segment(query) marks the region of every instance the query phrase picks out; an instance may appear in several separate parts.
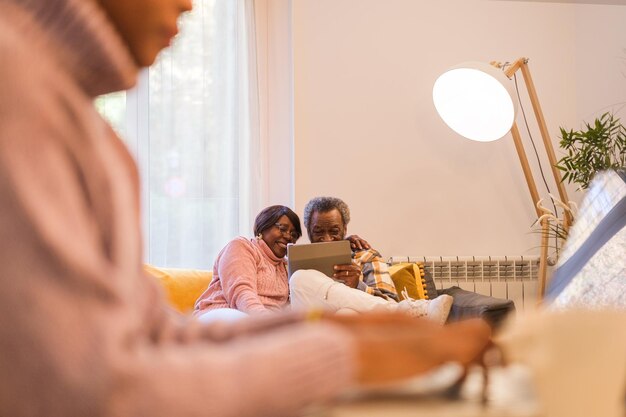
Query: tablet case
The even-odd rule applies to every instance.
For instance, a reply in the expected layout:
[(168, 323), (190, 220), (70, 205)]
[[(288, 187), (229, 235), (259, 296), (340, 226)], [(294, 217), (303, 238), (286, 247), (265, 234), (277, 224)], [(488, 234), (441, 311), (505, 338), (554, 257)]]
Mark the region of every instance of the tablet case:
[(333, 277), (334, 265), (351, 263), (352, 255), (349, 240), (338, 241), (295, 245), (291, 244), (287, 247), (288, 267), (288, 274), (290, 278), (294, 271), (302, 269), (312, 269), (317, 270), (330, 277)]

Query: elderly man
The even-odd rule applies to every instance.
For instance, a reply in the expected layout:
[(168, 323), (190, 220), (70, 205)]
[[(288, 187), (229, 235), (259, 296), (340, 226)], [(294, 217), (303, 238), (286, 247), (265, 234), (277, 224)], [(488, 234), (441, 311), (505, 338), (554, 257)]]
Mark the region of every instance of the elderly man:
[(292, 308), (296, 309), (318, 307), (346, 313), (363, 312), (379, 309), (405, 311), (413, 316), (427, 317), (443, 324), (447, 318), (452, 302), (452, 297), (443, 295), (433, 300), (404, 300), (398, 303), (398, 295), (387, 269), (387, 265), (379, 253), (370, 246), (368, 242), (356, 235), (346, 237), (348, 224), (350, 220), (350, 210), (345, 202), (336, 197), (315, 197), (308, 202), (304, 210), (304, 223), (311, 243), (337, 241), (346, 239), (350, 241), (353, 252), (353, 263), (343, 265), (335, 265), (333, 278), (314, 270), (296, 271), (290, 279), (290, 296)]

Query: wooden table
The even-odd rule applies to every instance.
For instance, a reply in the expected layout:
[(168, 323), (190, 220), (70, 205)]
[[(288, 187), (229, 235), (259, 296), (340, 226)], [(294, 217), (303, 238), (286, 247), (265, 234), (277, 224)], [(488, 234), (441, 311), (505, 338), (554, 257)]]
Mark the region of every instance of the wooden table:
[(306, 417), (511, 417), (544, 417), (539, 408), (528, 370), (520, 367), (490, 369), (489, 374), (490, 382), (486, 393), (488, 400), (486, 406), (481, 403), (483, 380), (482, 372), (478, 369), (474, 369), (457, 392), (456, 399), (450, 399), (442, 394), (443, 391), (432, 393), (427, 390), (445, 383), (446, 374), (454, 374), (454, 368), (444, 369), (437, 373), (393, 389), (368, 395), (354, 395), (346, 398), (341, 402), (332, 406), (309, 412)]
[(338, 405), (318, 414), (319, 417), (543, 417), (532, 406), (525, 409), (517, 407), (516, 409), (503, 407), (484, 407), (476, 402), (434, 400), (398, 401), (364, 401)]

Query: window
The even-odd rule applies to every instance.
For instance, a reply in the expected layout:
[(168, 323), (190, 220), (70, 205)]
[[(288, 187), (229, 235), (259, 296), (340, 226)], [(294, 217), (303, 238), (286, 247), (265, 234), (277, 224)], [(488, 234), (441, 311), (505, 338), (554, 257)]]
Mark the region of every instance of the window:
[(154, 66), (142, 73), (137, 87), (127, 93), (115, 93), (96, 99), (96, 106), (127, 143), (138, 163), (142, 179), (142, 209), (147, 262), (160, 266), (210, 269), (218, 252), (229, 240), (238, 235), (251, 236), (254, 217), (267, 202), (260, 192), (264, 180), (258, 118), (258, 104), (254, 34), (253, 1), (198, 0), (194, 4), (194, 10), (181, 18), (181, 33), (171, 48), (163, 52)]

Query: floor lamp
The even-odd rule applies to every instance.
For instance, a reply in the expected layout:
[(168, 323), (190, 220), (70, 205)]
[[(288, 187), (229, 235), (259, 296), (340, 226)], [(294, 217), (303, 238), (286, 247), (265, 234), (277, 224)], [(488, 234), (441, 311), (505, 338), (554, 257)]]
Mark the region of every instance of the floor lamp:
[[(510, 132), (512, 136), (525, 178), (538, 218), (542, 218), (541, 223), (541, 244), (539, 272), (539, 297), (543, 298), (547, 281), (547, 265), (550, 223), (539, 207), (540, 198), (515, 119), (517, 111), (517, 93), (510, 78), (519, 70), (522, 74), (551, 168), (561, 201), (568, 203), (567, 192), (562, 182), (560, 173), (556, 166), (557, 162), (554, 150), (528, 66), (528, 58), (520, 58), (511, 64), (470, 62), (453, 67), (438, 78), (433, 88), (433, 100), (438, 113), (447, 125), (459, 134), (469, 139), (480, 141), (491, 141), (500, 139)], [(570, 212), (564, 211), (563, 228), (566, 233), (572, 221)]]

